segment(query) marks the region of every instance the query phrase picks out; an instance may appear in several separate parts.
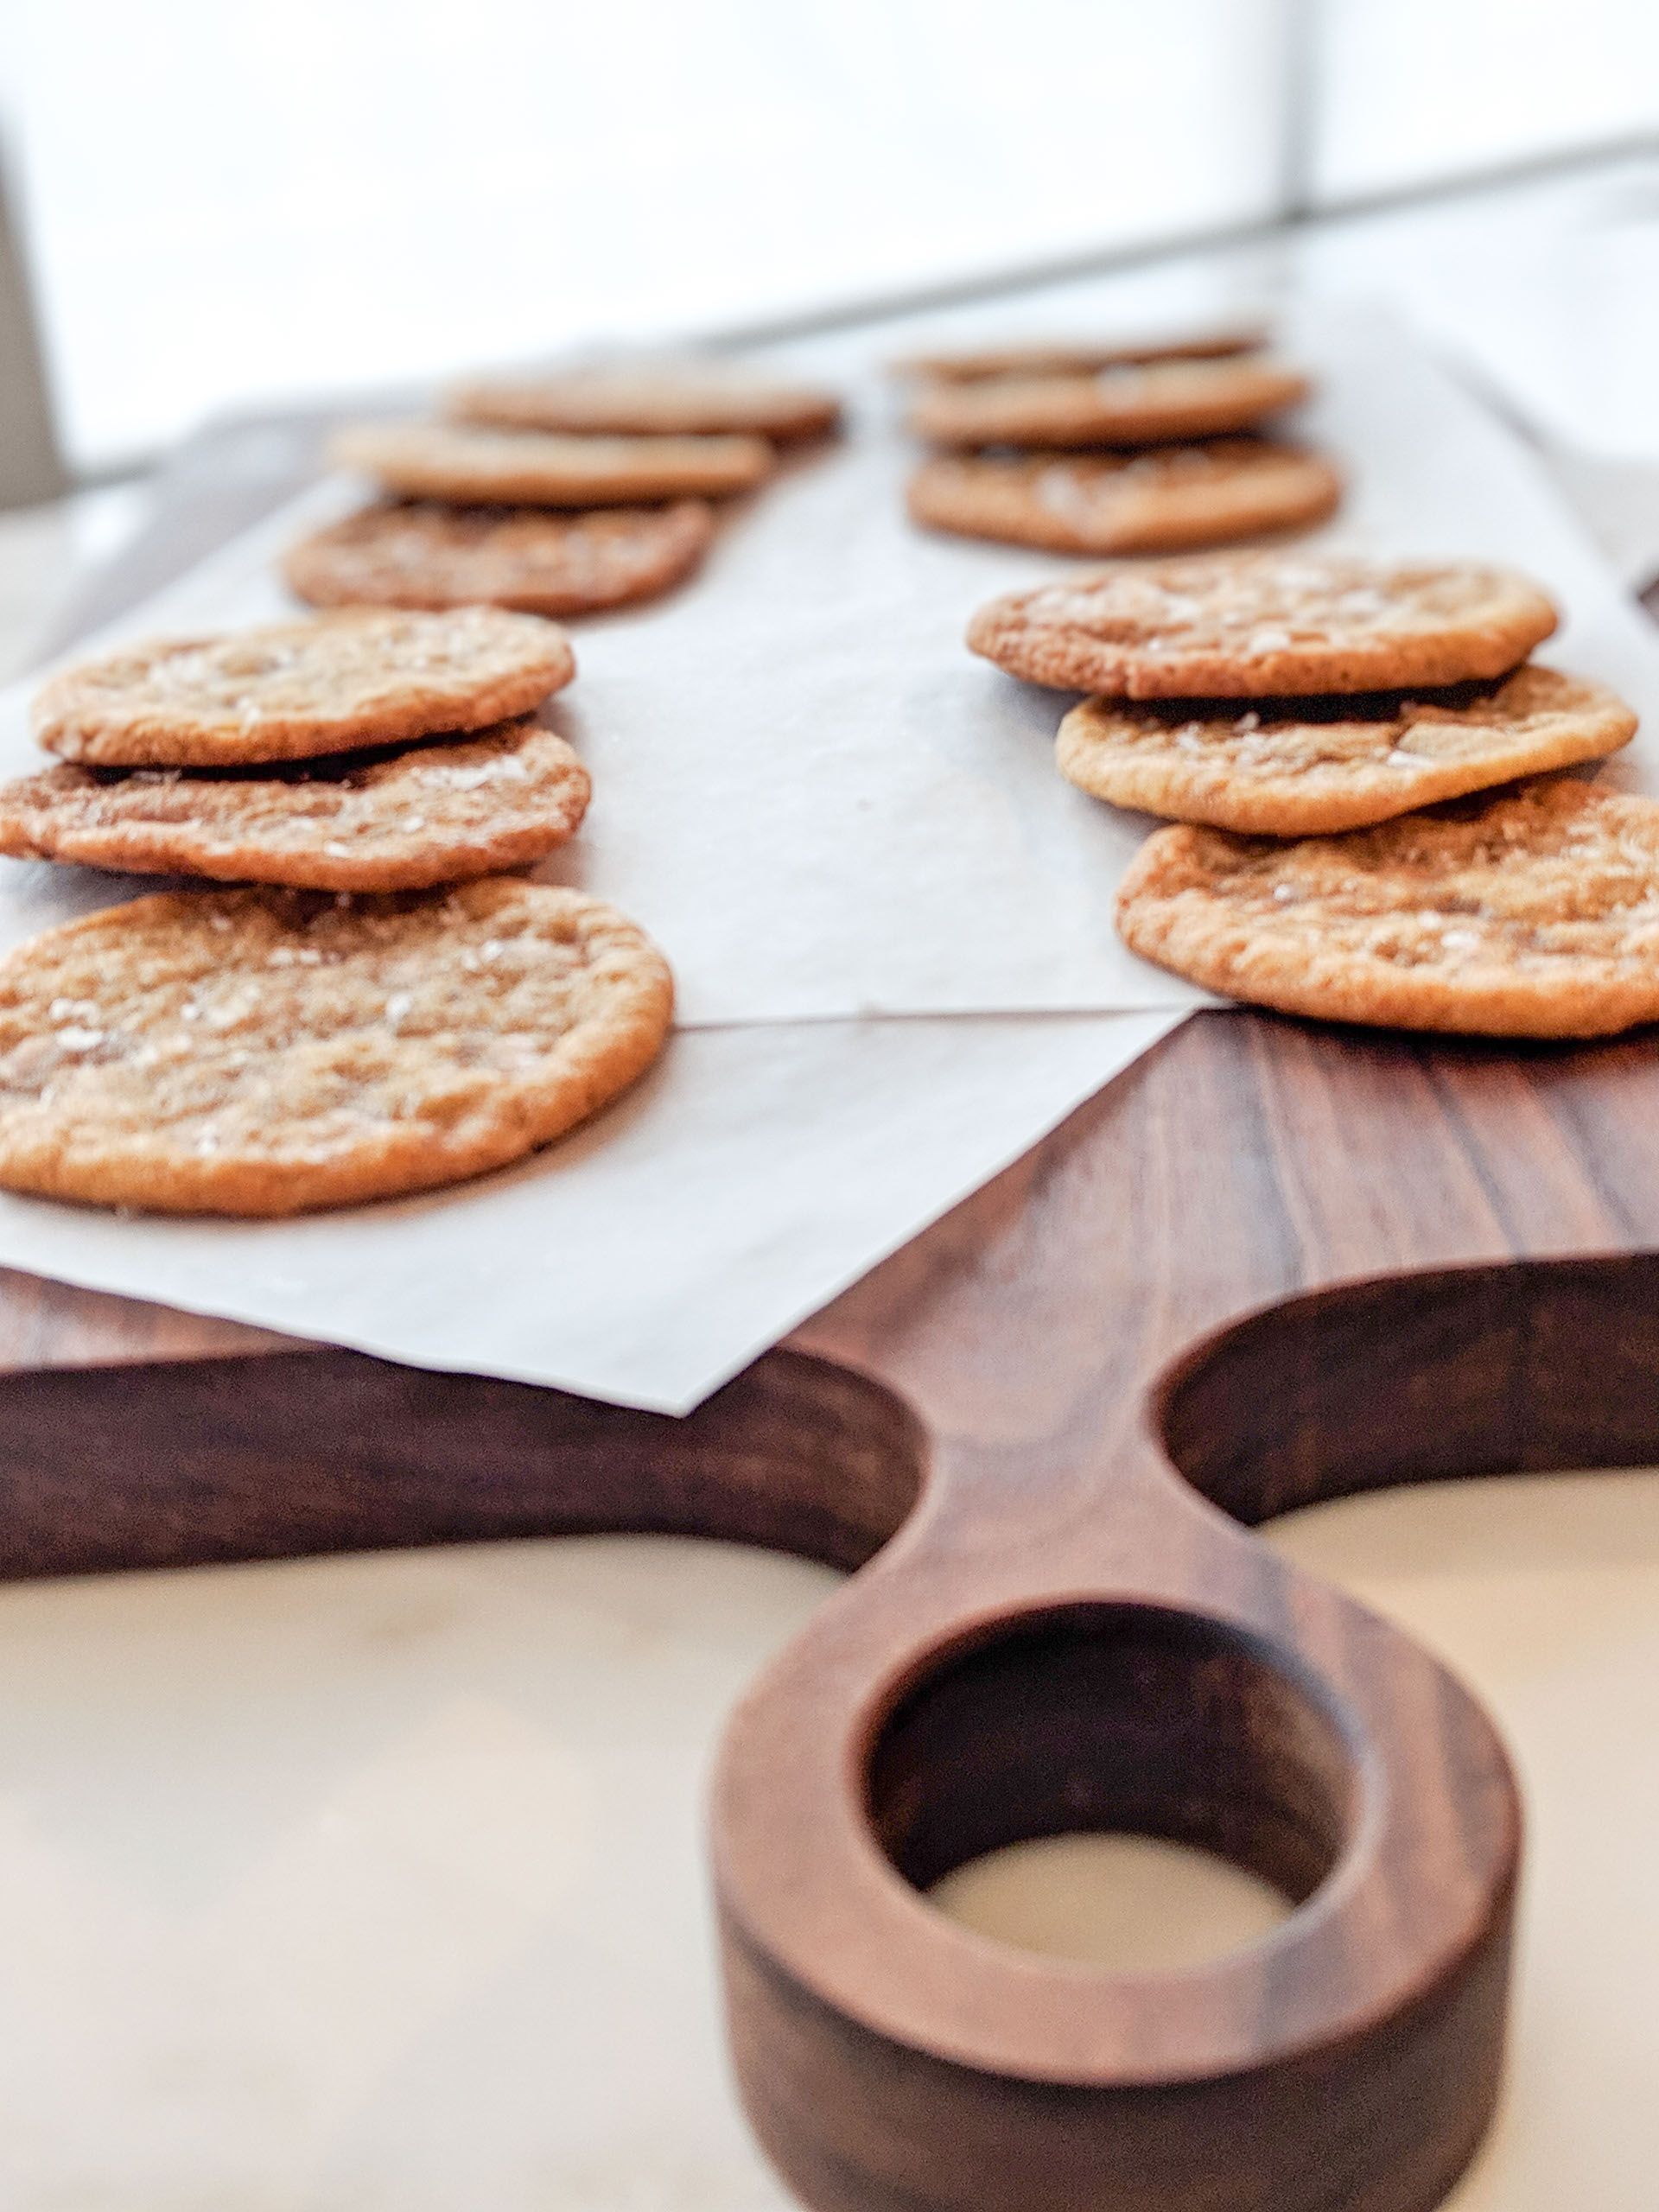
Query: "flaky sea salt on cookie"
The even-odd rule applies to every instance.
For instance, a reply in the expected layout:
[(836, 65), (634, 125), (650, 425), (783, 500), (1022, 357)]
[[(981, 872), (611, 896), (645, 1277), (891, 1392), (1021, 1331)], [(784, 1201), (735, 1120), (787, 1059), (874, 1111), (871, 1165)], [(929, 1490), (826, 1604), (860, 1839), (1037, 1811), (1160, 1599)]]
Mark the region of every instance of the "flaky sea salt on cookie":
[(642, 1073), (659, 1052), (671, 1020), (672, 984), (666, 964), (645, 934), (613, 908), (574, 892), (496, 879), (442, 892), (358, 902), (267, 890), (150, 896), (48, 932), (0, 960), (0, 1186), (54, 1198), (170, 1212), (264, 1216), (342, 1205), (452, 1184), (522, 1157), (590, 1116)]
[(1140, 955), (1217, 993), (1296, 1014), (1401, 1028), (1540, 1038), (1605, 1035), (1659, 1019), (1659, 804), (1569, 779), (1546, 780), (1340, 836), (1281, 843), (1182, 825), (1156, 831), (1139, 853), (1120, 890), (1116, 921), (1124, 941)]
[(1341, 481), (1333, 466), (1313, 454), (1272, 441), (1243, 437), (1132, 452), (1027, 455), (938, 454), (923, 463), (910, 479), (906, 500), (912, 519), (953, 533), (1058, 550), (1101, 555), (1174, 551), (1313, 524), (1328, 518), (1340, 499)]
[(703, 500), (681, 500), (664, 506), (601, 508), (578, 512), (510, 507), (457, 507), (433, 502), (382, 502), (317, 532), (291, 548), (283, 563), (284, 579), (299, 597), (318, 606), (365, 605), (432, 608), (486, 603), (548, 615), (572, 616), (640, 601), (668, 590), (696, 566), (715, 535), (714, 510)]
[(1011, 673), (1040, 683), (1111, 697), (1208, 699), (1397, 690), (1493, 678), (1514, 668), (1556, 626), (1555, 609), (1536, 585), (1510, 571), (1469, 563), (1378, 563), (1349, 556), (1294, 551), (1201, 556), (1130, 565), (1002, 596), (981, 607), (969, 626), (969, 645)]
[(524, 720), (457, 743), (428, 743), (391, 754), (334, 756), (303, 765), (249, 771), (99, 770), (67, 763), (0, 788), (0, 853), (143, 874), (196, 874), (215, 880), (352, 892), (419, 889), (533, 865), (573, 836), (588, 806), (591, 780), (573, 749), (556, 734)]
[(363, 472), (399, 498), (563, 508), (733, 495), (756, 487), (772, 471), (775, 450), (765, 440), (748, 435), (602, 437), (505, 431), (461, 424), (369, 425), (340, 432), (330, 442), (329, 458), (338, 467)]
[(41, 745), (67, 759), (111, 766), (234, 766), (310, 757), (454, 730), (479, 728), (529, 712), (572, 679), (575, 664), (569, 640), (554, 625), (531, 615), (473, 606), (443, 613), (355, 611), (204, 639), (166, 640), (123, 650), (67, 670), (44, 685), (34, 705), (34, 728)]
[(1310, 383), (1300, 372), (1264, 356), (1245, 355), (1216, 359), (1166, 359), (1107, 367), (1092, 375), (1007, 376), (923, 386), (906, 416), (911, 430), (931, 442), (952, 447), (1059, 448), (1150, 443), (1243, 430), (1306, 397)]
[(1104, 700), (1086, 701), (1064, 717), (1057, 742), (1057, 761), (1062, 773), (1080, 789), (1117, 805), (1249, 834), (1300, 836), (1366, 826), (1435, 802), (1612, 753), (1628, 742), (1637, 728), (1637, 715), (1605, 686), (1530, 664), (1499, 683), (1412, 699), (1365, 694), (1264, 704), (1261, 711), (1185, 702), (1135, 707)]
[(836, 428), (842, 410), (833, 392), (792, 383), (740, 364), (713, 359), (645, 359), (524, 375), (471, 378), (449, 393), (445, 411), (457, 420), (513, 429), (613, 435), (709, 435), (745, 432), (779, 441), (820, 435)]

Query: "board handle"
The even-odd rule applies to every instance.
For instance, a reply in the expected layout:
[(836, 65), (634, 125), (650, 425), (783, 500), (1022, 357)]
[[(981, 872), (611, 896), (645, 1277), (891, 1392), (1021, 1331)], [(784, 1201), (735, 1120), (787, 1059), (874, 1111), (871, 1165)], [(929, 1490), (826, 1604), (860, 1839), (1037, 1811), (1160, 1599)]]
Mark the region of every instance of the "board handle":
[[(1520, 1834), (1518, 1796), (1504, 1749), (1481, 1707), (1435, 1660), (1364, 1608), (1293, 1567), (1190, 1487), (1152, 1436), (1109, 1465), (1050, 1466), (1023, 1488), (942, 1448), (910, 1528), (817, 1617), (734, 1716), (715, 1782), (715, 1859), (732, 2051), (747, 2115), (784, 2178), (821, 2212), (1425, 2212), (1452, 2186), (1485, 2131), (1499, 2083)], [(1145, 1832), (1211, 1849), (1274, 1882), (1295, 1909), (1268, 1936), (1194, 1967), (1127, 1976), (1002, 1947), (944, 1918), (924, 1894), (944, 1873), (987, 1851), (1033, 1836), (1082, 1829)]]

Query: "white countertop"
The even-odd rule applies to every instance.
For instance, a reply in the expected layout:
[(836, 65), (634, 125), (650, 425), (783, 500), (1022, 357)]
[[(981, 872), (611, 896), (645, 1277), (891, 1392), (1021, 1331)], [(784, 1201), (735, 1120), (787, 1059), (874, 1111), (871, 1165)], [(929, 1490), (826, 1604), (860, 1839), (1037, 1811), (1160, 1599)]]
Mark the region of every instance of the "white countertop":
[[(702, 1783), (722, 1718), (746, 1681), (835, 1584), (826, 1570), (710, 1544), (604, 1538), (16, 1586), (0, 1594), (0, 2063), (10, 2118), (0, 2135), (0, 2201), (35, 2212), (745, 2212), (786, 2203), (752, 2148), (725, 2082), (701, 1843)], [(1280, 1535), (1303, 1563), (1352, 1587), (1440, 1651), (1491, 1704), (1520, 1758), (1532, 1820), (1515, 2055), (1507, 2111), (1456, 2212), (1649, 2212), (1659, 1894), (1650, 1876), (1659, 1778), (1659, 1475), (1513, 1481), (1398, 1493), (1314, 1510)], [(1095, 1937), (1122, 1872), (1087, 1844), (1000, 1910)], [(1144, 1860), (1128, 1869), (1142, 1929), (1161, 1892)], [(1212, 1930), (1236, 1924), (1225, 1885), (1200, 1891)], [(1177, 1913), (1165, 1929), (1172, 1954), (1193, 1945)]]

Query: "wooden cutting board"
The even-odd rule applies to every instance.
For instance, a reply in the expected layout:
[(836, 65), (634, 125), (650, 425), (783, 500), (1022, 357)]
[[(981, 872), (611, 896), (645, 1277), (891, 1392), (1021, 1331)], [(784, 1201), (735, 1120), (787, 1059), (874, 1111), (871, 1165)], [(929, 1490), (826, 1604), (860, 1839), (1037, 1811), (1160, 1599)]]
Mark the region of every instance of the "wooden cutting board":
[[(417, 1370), (0, 1273), (0, 1564), (19, 1576), (568, 1530), (644, 1529), (723, 1535), (861, 1567), (734, 1716), (715, 1792), (713, 1840), (734, 2057), (749, 2115), (781, 2171), (809, 2204), (841, 2212), (1422, 2212), (1452, 2185), (1486, 2126), (1501, 2063), (1520, 1820), (1510, 1764), (1480, 1707), (1411, 1643), (1246, 1533), (1276, 1511), (1370, 1486), (1499, 1471), (1644, 1464), (1659, 1457), (1659, 1072), (1651, 1037), (1572, 1050), (1394, 1039), (1239, 1013), (1194, 1018), (1042, 1143), (682, 1423), (514, 1384)], [(1208, 1846), (1276, 1881), (1300, 1907), (1262, 1942), (1179, 1974), (1116, 1976), (989, 1944), (935, 1914), (918, 1891), (972, 1855), (1035, 1834), (1120, 1826)], [(241, 424), (187, 449), (143, 537), (75, 609), (67, 638), (150, 593), (290, 493), (314, 463), (315, 423)]]

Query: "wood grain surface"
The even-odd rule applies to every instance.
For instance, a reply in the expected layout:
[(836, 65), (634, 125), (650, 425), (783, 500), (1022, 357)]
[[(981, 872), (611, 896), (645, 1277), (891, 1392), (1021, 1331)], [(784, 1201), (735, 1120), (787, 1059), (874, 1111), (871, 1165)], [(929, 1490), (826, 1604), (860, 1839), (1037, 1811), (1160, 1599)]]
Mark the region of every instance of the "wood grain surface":
[[(756, 1687), (735, 1716), (716, 1783), (714, 1843), (735, 2067), (755, 2127), (786, 2179), (825, 2212), (1426, 2212), (1460, 2171), (1484, 2127), (1498, 2079), (1521, 1821), (1509, 1762), (1481, 1709), (1426, 1653), (1245, 1533), (1274, 1511), (1357, 1488), (1512, 1468), (1643, 1463), (1659, 1452), (1659, 1086), (1650, 1037), (1569, 1049), (1386, 1037), (1239, 1013), (1191, 1020), (1021, 1160), (872, 1274), (684, 1423), (603, 1408), (526, 1386), (436, 1376), (11, 1275), (0, 1279), (0, 1402), (6, 1426), (0, 1569), (14, 1575), (604, 1526), (707, 1530), (864, 1567)], [(1179, 1975), (1116, 1977), (988, 1944), (932, 1912), (920, 1890), (966, 1858), (1021, 1835), (1131, 1826), (1216, 1848), (1275, 1880), (1300, 1907), (1264, 1942)], [(276, 502), (311, 466), (315, 424), (247, 424), (186, 454), (146, 535), (73, 613), (77, 632), (112, 614)]]

